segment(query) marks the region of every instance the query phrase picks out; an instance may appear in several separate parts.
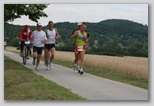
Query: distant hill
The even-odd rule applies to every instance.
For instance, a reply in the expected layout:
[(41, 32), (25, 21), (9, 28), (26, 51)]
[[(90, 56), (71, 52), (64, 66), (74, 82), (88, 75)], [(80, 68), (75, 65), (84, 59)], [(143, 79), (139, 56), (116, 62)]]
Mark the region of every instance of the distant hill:
[[(102, 54), (109, 55), (117, 55), (121, 56), (125, 55), (138, 56), (142, 56), (147, 57), (148, 55), (148, 26), (142, 24), (127, 20), (117, 19), (108, 19), (110, 20), (105, 20), (97, 23), (93, 23), (87, 22), (87, 31), (90, 35), (89, 39), (89, 43), (86, 45), (88, 46), (87, 53), (99, 54), (102, 55)], [(71, 35), (73, 30), (77, 29), (77, 23), (64, 22), (54, 23), (54, 27), (58, 29), (58, 33), (62, 35), (62, 39), (57, 40), (57, 50), (72, 51), (73, 51), (73, 42), (68, 42), (68, 40)], [(18, 46), (18, 40), (17, 38), (21, 29), (23, 26), (9, 24), (5, 23), (4, 26), (4, 36), (11, 46)], [(33, 30), (37, 28), (34, 26), (29, 27)], [(43, 29), (47, 29), (47, 26), (44, 26)]]

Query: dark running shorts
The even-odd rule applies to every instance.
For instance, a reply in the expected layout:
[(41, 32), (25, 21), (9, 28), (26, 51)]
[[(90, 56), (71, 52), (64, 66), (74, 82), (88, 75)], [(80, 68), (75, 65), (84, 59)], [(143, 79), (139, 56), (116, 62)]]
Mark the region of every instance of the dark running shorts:
[(55, 47), (55, 44), (45, 44), (45, 49), (49, 50), (54, 47)]
[(33, 52), (37, 52), (37, 54), (40, 54), (41, 56), (43, 48), (44, 47), (39, 47), (33, 46)]

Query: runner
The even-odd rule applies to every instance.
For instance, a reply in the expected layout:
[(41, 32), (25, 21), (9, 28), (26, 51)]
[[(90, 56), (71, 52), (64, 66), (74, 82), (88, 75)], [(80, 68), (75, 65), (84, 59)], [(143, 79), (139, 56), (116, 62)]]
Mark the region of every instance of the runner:
[[(30, 39), (32, 32), (29, 28), (30, 27), (26, 24), (22, 30), (21, 29), (19, 37), (20, 41), (20, 55), (22, 58), (23, 47), (25, 43), (25, 40), (30, 40)], [(29, 59), (29, 56), (26, 57)], [(28, 49), (30, 49), (29, 47)]]
[[(78, 70), (79, 66), (77, 63), (78, 52), (74, 49), (75, 58), (74, 61), (73, 66), (73, 70)], [(73, 35), (75, 31), (79, 30), (81, 25), (82, 25), (82, 22), (78, 22), (80, 23), (77, 23), (78, 28), (72, 32), (72, 36)], [(75, 42), (74, 38), (70, 37), (70, 40), (73, 41), (74, 39), (74, 43), (73, 47), (75, 47)]]
[(46, 36), (47, 36), (47, 40), (45, 46), (45, 58), (46, 66), (46, 70), (52, 69), (52, 64), (51, 63), (54, 58), (55, 54), (55, 43), (56, 39), (61, 37), (61, 35), (59, 35), (57, 29), (55, 28), (53, 28), (53, 23), (54, 22), (50, 21), (49, 20), (48, 25), (49, 28), (45, 30)]
[[(43, 48), (46, 41), (47, 40), (45, 32), (42, 30), (42, 26), (41, 23), (37, 23), (37, 30), (33, 31), (31, 38), (31, 44), (33, 41), (33, 65), (35, 65), (35, 61), (36, 61), (36, 65), (35, 70), (38, 71), (39, 71), (38, 68), (38, 66), (40, 62), (40, 60), (42, 53)], [(36, 60), (37, 58), (37, 62)]]
[[(78, 54), (79, 54), (74, 48), (74, 50), (75, 57), (73, 65), (73, 70), (79, 70), (80, 68), (78, 64), (77, 65), (78, 58)], [(82, 22), (79, 22), (78, 24), (77, 22), (78, 28), (72, 32), (72, 36), (73, 35), (75, 31), (80, 30), (81, 25), (82, 27)], [(74, 39), (74, 46), (75, 48), (75, 42), (74, 38), (70, 37), (70, 40), (73, 41)], [(89, 34), (87, 32), (87, 38), (89, 38)]]
[(78, 62), (75, 62), (79, 65), (78, 69), (78, 73), (83, 74), (84, 73), (83, 68), (83, 61), (85, 53), (86, 48), (86, 44), (88, 41), (87, 31), (86, 33), (85, 30), (87, 26), (87, 24), (86, 23), (82, 23), (82, 24), (79, 29), (80, 30), (75, 31), (71, 37), (71, 39), (75, 39), (75, 44), (74, 51), (75, 49), (75, 54), (77, 54), (76, 61)]

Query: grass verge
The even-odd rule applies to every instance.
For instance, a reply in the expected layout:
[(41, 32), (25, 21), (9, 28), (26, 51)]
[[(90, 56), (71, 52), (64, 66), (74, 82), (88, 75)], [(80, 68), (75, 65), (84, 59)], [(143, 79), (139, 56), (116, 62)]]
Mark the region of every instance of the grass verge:
[(16, 62), (5, 56), (4, 59), (4, 97), (5, 100), (85, 100), (85, 99), (73, 93), (67, 89), (58, 85), (55, 83), (41, 76), (34, 73), (34, 72), (27, 68), (21, 65), (20, 63)]

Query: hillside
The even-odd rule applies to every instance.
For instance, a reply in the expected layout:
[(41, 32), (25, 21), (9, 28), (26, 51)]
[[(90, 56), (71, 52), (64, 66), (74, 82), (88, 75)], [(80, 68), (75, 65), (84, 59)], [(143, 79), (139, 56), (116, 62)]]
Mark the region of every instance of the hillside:
[[(89, 39), (89, 43), (87, 45), (88, 47), (86, 53), (94, 54), (107, 55), (117, 55), (121, 56), (125, 55), (138, 56), (148, 57), (148, 26), (146, 25), (142, 25), (142, 24), (127, 20), (115, 19), (110, 19), (108, 20), (102, 21), (98, 23), (91, 23), (87, 22), (87, 31), (90, 35)], [(72, 31), (77, 28), (77, 23), (63, 22), (59, 22), (61, 23), (55, 23), (53, 27), (57, 28), (62, 37), (61, 39), (57, 40), (56, 45), (57, 43), (57, 50), (68, 51), (73, 51), (73, 42), (69, 42), (69, 40), (68, 40), (71, 35)], [(14, 46), (19, 46), (18, 43), (18, 39), (19, 33), (21, 29), (23, 26), (9, 24), (5, 23), (4, 26), (4, 36), (6, 40), (7, 40), (9, 45)], [(33, 31), (37, 28), (34, 26), (30, 26), (30, 27)], [(43, 29), (47, 28), (47, 26), (44, 26)]]

